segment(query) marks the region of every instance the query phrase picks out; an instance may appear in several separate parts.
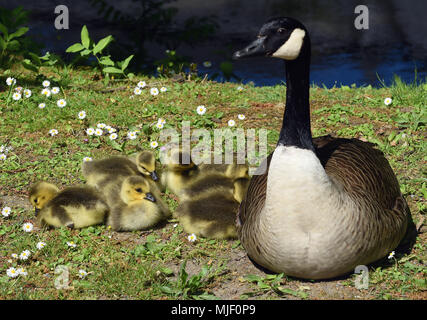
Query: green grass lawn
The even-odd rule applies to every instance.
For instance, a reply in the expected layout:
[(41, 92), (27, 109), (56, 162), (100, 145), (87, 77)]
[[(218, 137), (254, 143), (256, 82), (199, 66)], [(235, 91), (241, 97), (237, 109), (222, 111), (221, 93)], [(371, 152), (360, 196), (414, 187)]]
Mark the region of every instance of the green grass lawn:
[[(6, 158), (0, 161), (0, 209), (11, 207), (11, 213), (8, 217), (0, 216), (0, 299), (248, 299), (426, 299), (426, 234), (421, 232), (411, 254), (391, 259), (380, 267), (371, 268), (369, 289), (355, 290), (353, 275), (330, 281), (303, 281), (281, 275), (267, 275), (252, 266), (238, 241), (221, 241), (202, 239), (190, 242), (177, 221), (170, 220), (153, 230), (128, 233), (116, 233), (101, 225), (80, 230), (57, 229), (45, 230), (38, 228), (33, 211), (26, 199), (30, 185), (39, 180), (47, 180), (63, 187), (84, 182), (80, 167), (84, 157), (100, 158), (123, 153), (128, 154), (150, 147), (150, 142), (158, 140), (157, 153), (162, 144), (159, 140), (160, 131), (169, 128), (180, 129), (182, 119), (191, 121), (192, 128), (214, 129), (228, 126), (228, 120), (236, 120), (235, 128), (268, 129), (269, 152), (274, 148), (280, 130), (285, 98), (285, 86), (261, 87), (196, 80), (179, 80), (139, 77), (131, 81), (112, 81), (108, 86), (94, 78), (92, 69), (72, 70), (55, 82), (56, 73), (44, 68), (44, 77), (36, 77), (22, 70), (15, 70), (0, 77), (0, 145), (10, 149), (2, 152)], [(417, 225), (425, 217), (427, 189), (426, 170), (426, 120), (427, 84), (406, 85), (397, 80), (392, 86), (380, 89), (344, 87), (328, 89), (317, 87), (311, 89), (312, 128), (314, 136), (329, 134), (344, 137), (353, 137), (376, 143), (385, 154), (396, 174)], [(14, 100), (5, 81), (11, 75), (17, 79), (16, 85), (32, 91), (31, 97)], [(101, 122), (116, 129), (117, 139), (111, 141), (105, 128), (102, 136), (88, 136), (86, 130), (90, 127), (95, 128)], [(63, 290), (55, 288), (62, 278), (55, 270), (59, 266), (67, 266), (69, 274)], [(42, 95), (42, 82), (49, 78), (51, 87), (58, 86), (60, 92), (47, 97)], [(6, 274), (11, 267), (24, 267), (27, 274), (12, 278)], [(164, 198), (173, 210), (177, 204), (174, 194), (165, 193)], [(134, 88), (141, 79), (147, 84), (140, 95), (134, 95)], [(26, 249), (31, 253), (27, 260), (13, 259), (12, 254), (20, 255)], [(22, 228), (27, 221), (35, 224), (32, 232), (24, 232)], [(149, 93), (152, 87), (168, 89), (154, 96)], [(167, 120), (162, 130), (154, 126), (160, 118)], [(197, 114), (196, 107), (203, 104), (207, 110), (204, 115)], [(136, 140), (126, 139), (129, 131), (138, 131)], [(67, 102), (62, 109), (56, 105), (60, 98)], [(383, 103), (386, 97), (393, 98), (390, 106)], [(85, 111), (87, 117), (79, 119), (79, 111)], [(87, 276), (79, 277), (79, 270), (87, 271)], [(39, 242), (47, 244), (41, 250), (36, 247)], [(52, 128), (59, 132), (53, 137), (49, 133)], [(238, 120), (239, 114), (245, 114), (245, 120)], [(66, 244), (72, 241), (77, 245), (73, 248)], [(39, 103), (45, 103), (45, 108), (39, 108)]]

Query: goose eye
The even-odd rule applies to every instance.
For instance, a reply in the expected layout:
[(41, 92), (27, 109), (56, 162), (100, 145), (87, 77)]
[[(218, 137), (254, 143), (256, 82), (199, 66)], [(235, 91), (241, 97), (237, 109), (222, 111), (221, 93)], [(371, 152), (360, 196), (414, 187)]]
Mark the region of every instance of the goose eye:
[(140, 188), (138, 188), (134, 190), (137, 191), (135, 192), (142, 193), (142, 189)]
[(281, 33), (285, 32), (285, 29), (284, 28), (280, 28), (276, 31), (279, 33)]

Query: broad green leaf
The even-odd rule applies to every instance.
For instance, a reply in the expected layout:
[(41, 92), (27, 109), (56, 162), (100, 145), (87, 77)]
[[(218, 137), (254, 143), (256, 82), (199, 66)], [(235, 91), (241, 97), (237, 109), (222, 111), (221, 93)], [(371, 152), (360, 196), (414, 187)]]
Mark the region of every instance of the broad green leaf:
[(13, 40), (9, 42), (8, 43), (8, 48), (13, 51), (15, 51), (19, 50), (20, 46), (20, 44), (17, 40)]
[(100, 63), (107, 66), (114, 66), (114, 62), (111, 60), (110, 56), (102, 56), (100, 59)]
[(38, 66), (41, 66), (42, 63), (39, 57), (37, 57), (39, 56), (31, 52), (28, 52), (29, 57), (30, 56), (33, 63)]
[(11, 39), (19, 37), (23, 35), (27, 32), (28, 32), (29, 28), (27, 27), (22, 27), (15, 32), (9, 35), (9, 40), (11, 40)]
[(25, 66), (23, 67), (31, 71), (38, 73), (39, 70), (38, 67), (33, 64), (32, 63), (29, 59), (25, 59), (22, 61), (22, 65)]
[(84, 49), (83, 45), (80, 43), (76, 43), (66, 49), (66, 52), (69, 52), (74, 53), (80, 51)]
[(124, 60), (122, 62), (121, 69), (122, 71), (126, 69), (129, 63), (134, 56), (135, 55), (132, 55), (130, 56)]
[(83, 56), (87, 55), (91, 53), (91, 50), (87, 49), (84, 49), (84, 50), (80, 52), (81, 56)]
[(103, 69), (103, 72), (106, 73), (116, 73), (120, 74), (123, 73), (122, 70), (114, 67), (107, 67)]
[(102, 51), (113, 39), (114, 38), (110, 35), (102, 39), (97, 43), (93, 49), (93, 54), (98, 54), (96, 53), (102, 52)]
[(81, 41), (83, 46), (87, 49), (89, 49), (90, 42), (89, 33), (87, 28), (85, 24), (82, 28), (81, 33)]
[(5, 50), (7, 46), (7, 43), (3, 40), (4, 39), (0, 37), (0, 50)]
[(4, 39), (7, 41), (9, 37), (8, 31), (7, 27), (0, 23), (0, 30), (3, 34), (4, 35)]

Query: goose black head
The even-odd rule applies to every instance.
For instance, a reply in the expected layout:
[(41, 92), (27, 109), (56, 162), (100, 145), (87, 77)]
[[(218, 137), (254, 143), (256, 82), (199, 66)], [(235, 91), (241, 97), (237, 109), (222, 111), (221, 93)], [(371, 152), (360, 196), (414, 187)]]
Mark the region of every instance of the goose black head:
[(245, 48), (234, 53), (233, 55), (233, 59), (237, 59), (255, 56), (269, 56), (286, 60), (294, 60), (299, 57), (305, 42), (309, 44), (307, 31), (304, 25), (295, 19), (286, 17), (284, 17), (271, 19), (262, 26), (258, 34), (257, 39)]

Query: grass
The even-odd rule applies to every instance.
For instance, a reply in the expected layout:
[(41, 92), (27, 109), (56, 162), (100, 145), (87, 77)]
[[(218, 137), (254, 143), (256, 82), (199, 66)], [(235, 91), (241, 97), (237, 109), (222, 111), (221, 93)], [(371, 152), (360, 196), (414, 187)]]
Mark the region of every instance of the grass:
[[(9, 217), (0, 216), (0, 299), (212, 299), (216, 298), (271, 299), (426, 299), (426, 235), (421, 233), (411, 253), (369, 271), (370, 285), (366, 291), (353, 288), (356, 275), (325, 282), (303, 281), (280, 275), (266, 275), (250, 265), (238, 241), (221, 241), (202, 239), (190, 243), (178, 222), (171, 220), (153, 230), (127, 233), (112, 232), (102, 225), (79, 230), (56, 229), (46, 230), (35, 227), (31, 233), (23, 232), (22, 225), (26, 222), (36, 223), (33, 212), (26, 201), (29, 185), (39, 180), (48, 180), (62, 187), (85, 182), (79, 167), (83, 158), (89, 156), (95, 159), (121, 153), (130, 154), (142, 148), (149, 148), (150, 141), (159, 141), (160, 131), (153, 126), (160, 117), (166, 120), (165, 128), (180, 128), (182, 120), (190, 120), (193, 128), (226, 128), (228, 120), (235, 119), (237, 128), (268, 128), (269, 151), (273, 150), (280, 129), (285, 97), (285, 86), (263, 87), (242, 86), (243, 90), (238, 89), (239, 85), (198, 80), (176, 80), (139, 77), (131, 82), (113, 81), (108, 88), (95, 79), (91, 69), (69, 70), (63, 81), (54, 82), (54, 70), (43, 69), (44, 77), (36, 77), (22, 70), (7, 71), (0, 79), (0, 145), (11, 147), (5, 160), (0, 160), (0, 209), (9, 206), (13, 210)], [(393, 85), (378, 89), (370, 87), (345, 87), (328, 89), (317, 87), (311, 88), (312, 128), (314, 136), (328, 134), (358, 138), (376, 143), (385, 154), (398, 178), (416, 223), (425, 217), (427, 189), (425, 165), (427, 159), (425, 126), (426, 118), (427, 83), (405, 84), (396, 79)], [(4, 80), (13, 73), (18, 85), (32, 90), (32, 96), (15, 101), (9, 98), (9, 89)], [(85, 129), (104, 123), (117, 129), (118, 139), (112, 142), (105, 133), (102, 137), (88, 136)], [(48, 98), (41, 96), (41, 83), (45, 78), (61, 88), (61, 92)], [(68, 267), (67, 289), (57, 290), (54, 283), (61, 275), (54, 270), (61, 265)], [(29, 275), (9, 278), (5, 271), (12, 266), (25, 268)], [(11, 258), (12, 253), (18, 254), (27, 249), (31, 251), (30, 259), (23, 261)], [(133, 95), (133, 89), (140, 79), (148, 84), (141, 95)], [(168, 192), (163, 196), (173, 210), (177, 206), (176, 197)], [(149, 88), (166, 86), (167, 91), (155, 96), (150, 95)], [(136, 140), (126, 140), (127, 132), (139, 130)], [(206, 105), (207, 113), (199, 116), (195, 108), (200, 105)], [(63, 98), (68, 104), (62, 109), (56, 106), (56, 100)], [(82, 279), (77, 275), (81, 268), (89, 274)], [(41, 240), (47, 245), (39, 251), (35, 245)], [(83, 109), (87, 115), (82, 121), (77, 115)], [(54, 128), (58, 130), (57, 136), (50, 136), (48, 132)], [(394, 99), (391, 105), (383, 104), (386, 97)], [(245, 114), (246, 120), (238, 120), (237, 114)], [(43, 109), (37, 108), (42, 101), (48, 105)], [(71, 240), (77, 245), (75, 249), (67, 245)]]

